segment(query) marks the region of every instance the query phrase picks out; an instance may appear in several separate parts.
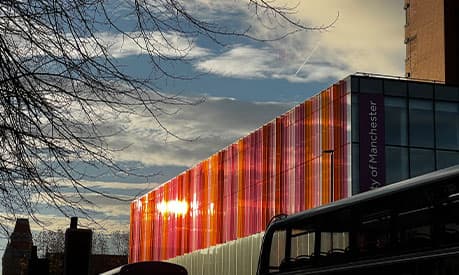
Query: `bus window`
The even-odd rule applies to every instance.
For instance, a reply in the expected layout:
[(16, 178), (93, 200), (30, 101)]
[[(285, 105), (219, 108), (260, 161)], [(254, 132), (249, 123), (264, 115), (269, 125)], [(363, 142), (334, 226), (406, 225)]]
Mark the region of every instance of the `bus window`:
[(282, 261), (285, 257), (286, 237), (286, 231), (284, 230), (278, 230), (280, 231), (275, 231), (272, 238), (272, 242), (270, 254), (269, 264), (270, 268), (278, 269)]
[(397, 218), (398, 222), (398, 226), (400, 237), (400, 245), (399, 249), (408, 251), (431, 247), (433, 246), (433, 237), (432, 239), (434, 216), (433, 218), (434, 209), (432, 205), (427, 205), (421, 208), (408, 209), (400, 212)]
[(321, 251), (320, 251), (322, 255), (341, 254), (348, 251), (349, 249), (349, 233), (347, 232), (322, 232), (321, 235)]
[(315, 232), (309, 232), (305, 230), (292, 230), (291, 243), (291, 253), (290, 253), (292, 258), (301, 258), (299, 257), (307, 258), (311, 256), (313, 254), (314, 250)]
[(459, 226), (458, 222), (448, 222), (450, 223), (446, 223), (444, 227), (443, 238), (442, 240), (444, 244), (449, 245), (453, 243), (459, 243)]
[(459, 190), (457, 190), (457, 184), (450, 184), (445, 186), (440, 194), (437, 199), (441, 203), (437, 206), (438, 208), (435, 216), (439, 224), (439, 229), (441, 236), (441, 240), (440, 241), (443, 246), (448, 246), (454, 243), (459, 243)]
[(360, 222), (357, 232), (357, 252), (361, 257), (377, 255), (386, 252), (390, 248), (391, 244), (391, 216), (386, 212), (379, 212), (381, 213), (376, 213), (366, 216), (364, 216)]

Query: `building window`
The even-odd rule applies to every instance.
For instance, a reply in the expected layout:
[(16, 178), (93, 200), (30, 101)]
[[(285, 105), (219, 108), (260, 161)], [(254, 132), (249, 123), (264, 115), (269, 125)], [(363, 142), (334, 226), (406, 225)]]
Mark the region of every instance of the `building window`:
[(434, 134), (433, 111), (433, 102), (429, 100), (409, 99), (409, 141), (411, 146), (426, 147), (433, 148), (434, 144)]
[(437, 169), (441, 169), (453, 166), (459, 164), (459, 152), (449, 151), (444, 151), (438, 150), (437, 153)]
[(437, 148), (459, 150), (459, 103), (453, 102), (436, 102), (435, 105), (436, 136)]
[(352, 193), (353, 195), (358, 193), (360, 192), (359, 177), (359, 171), (360, 173), (359, 164), (359, 159), (360, 161), (359, 152), (359, 144), (352, 144)]
[(438, 100), (455, 101), (459, 101), (459, 89), (458, 87), (442, 85), (435, 85), (435, 98)]
[(413, 177), (427, 173), (435, 170), (435, 159), (434, 152), (433, 150), (423, 149), (417, 149), (411, 148), (410, 151), (410, 177)]
[(385, 107), (385, 138), (386, 144), (393, 145), (407, 145), (407, 104), (406, 99), (403, 98), (385, 97), (384, 101)]
[(359, 115), (359, 97), (356, 95), (352, 95), (351, 112), (352, 119), (351, 123), (352, 123), (351, 129), (352, 139), (353, 142), (359, 142), (359, 120), (360, 122)]
[(410, 21), (409, 18), (410, 20), (410, 4), (408, 1), (407, 4), (406, 2), (404, 6), (405, 14), (405, 26), (408, 26)]
[(404, 147), (398, 147), (386, 146), (385, 154), (386, 160), (385, 159), (386, 165), (386, 183), (390, 184), (409, 178), (408, 159), (408, 149)]
[(385, 95), (396, 96), (406, 97), (407, 95), (407, 85), (406, 81), (402, 81), (394, 80), (386, 79), (388, 80), (384, 80), (384, 93)]
[(380, 79), (362, 77), (361, 79), (360, 77), (360, 92), (363, 93), (376, 94), (380, 94), (382, 93), (383, 81), (384, 80)]
[(412, 83), (408, 83), (408, 89), (409, 97), (414, 98), (428, 99), (432, 99), (433, 97), (433, 91), (434, 85), (433, 85), (429, 83), (424, 83), (410, 82)]

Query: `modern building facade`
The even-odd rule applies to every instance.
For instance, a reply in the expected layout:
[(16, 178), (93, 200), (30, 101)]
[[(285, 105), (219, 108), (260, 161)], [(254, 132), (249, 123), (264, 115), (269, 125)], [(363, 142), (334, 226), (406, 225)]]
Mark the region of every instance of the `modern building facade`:
[(459, 163), (459, 87), (436, 83), (358, 74), (350, 76), (309, 99), (140, 198), (131, 203), (130, 262), (149, 260), (169, 260), (185, 265), (191, 274), (249, 274), (255, 271), (263, 230), (274, 215), (294, 213), (344, 198), (365, 191)]
[(413, 78), (434, 80), (456, 85), (459, 84), (459, 18), (457, 15), (459, 11), (459, 2), (456, 0), (405, 0), (406, 21), (405, 28), (405, 33), (406, 55), (405, 66), (406, 76)]

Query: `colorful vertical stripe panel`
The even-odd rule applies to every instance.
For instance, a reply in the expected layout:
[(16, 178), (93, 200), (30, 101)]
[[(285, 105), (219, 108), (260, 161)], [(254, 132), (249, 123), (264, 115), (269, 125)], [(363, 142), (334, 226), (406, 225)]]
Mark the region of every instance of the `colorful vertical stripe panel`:
[[(350, 139), (348, 133), (350, 127), (349, 106), (350, 93), (346, 89), (346, 81), (341, 81), (256, 130), (145, 195), (131, 203), (130, 220), (130, 248), (129, 261), (164, 260), (247, 236), (262, 232), (272, 217), (280, 213), (291, 214), (349, 196), (349, 169)], [(333, 153), (325, 153), (324, 150), (333, 150)], [(331, 180), (332, 168), (334, 176)]]

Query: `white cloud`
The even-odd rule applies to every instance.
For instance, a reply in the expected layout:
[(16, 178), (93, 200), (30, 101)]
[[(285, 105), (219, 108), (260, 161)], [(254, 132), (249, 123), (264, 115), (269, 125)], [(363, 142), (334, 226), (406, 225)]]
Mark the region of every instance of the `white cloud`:
[(187, 10), (191, 11), (191, 15), (192, 14), (201, 20), (212, 22), (218, 21), (220, 22), (224, 20), (234, 20), (234, 15), (246, 16), (249, 12), (247, 8), (247, 1), (233, 0), (217, 0), (219, 1), (211, 0), (189, 0), (187, 1), (183, 1), (182, 3)]
[[(329, 0), (325, 1), (308, 1), (300, 2), (295, 17), (307, 26), (319, 26), (326, 25), (333, 21), (339, 13), (338, 21), (329, 30), (321, 32), (312, 32), (308, 31), (298, 32), (281, 40), (266, 43), (261, 46), (235, 45), (228, 50), (216, 56), (209, 55), (199, 60), (195, 65), (197, 69), (224, 76), (239, 78), (274, 78), (297, 82), (322, 81), (329, 78), (340, 79), (349, 74), (359, 71), (370, 72), (393, 75), (403, 75), (404, 65), (404, 58), (403, 29), (404, 21), (402, 0), (391, 1), (377, 0), (371, 1), (349, 0)], [(248, 22), (252, 27), (252, 34), (258, 37), (276, 37), (289, 30), (282, 28), (266, 28), (260, 24), (258, 19), (253, 18)], [(287, 0), (275, 2), (280, 6), (293, 3)], [(307, 60), (303, 68), (301, 65)]]
[[(119, 230), (124, 231), (128, 231), (128, 221), (126, 218), (130, 213), (130, 203), (136, 196), (126, 195), (124, 191), (131, 185), (135, 188), (143, 187), (139, 193), (139, 189), (130, 191), (136, 195), (142, 195), (160, 185), (158, 184), (131, 184), (112, 182), (108, 183), (84, 181), (82, 183), (88, 187), (103, 191), (102, 187), (110, 186), (110, 192), (104, 191), (109, 195), (118, 199), (109, 198), (95, 193), (87, 192), (81, 193), (85, 199), (92, 203), (81, 201), (78, 206), (85, 210), (91, 218), (85, 217), (82, 213), (77, 211), (73, 214), (73, 211), (68, 209), (67, 205), (61, 202), (60, 206), (68, 210), (66, 214), (73, 215), (79, 215), (79, 222), (82, 226), (92, 228), (96, 230), (117, 231)], [(44, 204), (39, 204), (37, 210), (40, 212), (34, 215), (41, 224), (32, 223), (31, 225), (33, 230), (42, 230), (44, 226), (48, 230), (66, 229), (69, 224), (69, 218), (54, 208), (49, 207)], [(69, 191), (60, 194), (70, 199), (77, 199), (77, 193)], [(41, 201), (40, 196), (36, 195), (31, 199)]]
[[(31, 230), (39, 232), (45, 229), (46, 230), (56, 231), (60, 229), (64, 231), (69, 227), (70, 223), (70, 218), (64, 216), (57, 213), (49, 213), (47, 214), (36, 214), (37, 219), (41, 221), (42, 224), (37, 224), (31, 221)], [(98, 224), (96, 224), (92, 221), (84, 218), (79, 217), (78, 224), (79, 222), (79, 227), (86, 228), (90, 228), (94, 230), (101, 231), (111, 232), (118, 231), (129, 232), (129, 222), (124, 219), (110, 219), (98, 218), (97, 220)], [(129, 206), (127, 206), (125, 210), (122, 214), (125, 215), (129, 215)]]
[[(322, 81), (331, 78), (340, 79), (353, 72), (348, 64), (339, 58), (334, 59), (333, 63), (325, 58), (314, 56), (309, 62), (305, 63), (304, 60), (310, 55), (301, 43), (303, 49), (295, 49), (295, 45), (290, 45), (291, 51), (287, 49), (279, 49), (264, 47), (266, 48), (256, 48), (252, 46), (242, 45), (238, 45), (229, 50), (221, 55), (199, 61), (195, 66), (198, 70), (227, 77), (250, 79), (255, 78), (285, 79), (291, 82), (303, 82)], [(332, 56), (327, 56), (328, 59)]]
[[(209, 54), (209, 50), (198, 46), (194, 38), (181, 33), (172, 31), (164, 32), (155, 31), (142, 33), (138, 32), (115, 33), (105, 32), (95, 33), (93, 37), (84, 38), (82, 37), (76, 39), (69, 34), (69, 38), (67, 42), (62, 42), (62, 48), (58, 48), (53, 44), (55, 39), (54, 34), (50, 34), (46, 37), (35, 37), (36, 40), (41, 41), (43, 48), (46, 48), (52, 54), (58, 56), (65, 54), (73, 58), (86, 58), (82, 55), (92, 57), (105, 55), (101, 50), (106, 50), (108, 54), (115, 58), (121, 58), (131, 56), (146, 54), (168, 58), (179, 58), (190, 59), (205, 56)], [(31, 56), (48, 55), (43, 50), (38, 48), (23, 38), (15, 37), (16, 42), (18, 46), (17, 51), (26, 56)]]
[(112, 123), (122, 123), (116, 126), (126, 130), (122, 133), (110, 138), (109, 143), (116, 147), (128, 147), (124, 150), (117, 152), (116, 159), (120, 161), (139, 161), (148, 165), (172, 165), (188, 167), (210, 156), (214, 153), (261, 126), (292, 107), (291, 103), (262, 103), (244, 102), (227, 98), (208, 98), (206, 102), (195, 106), (184, 106), (176, 114), (159, 118), (168, 130), (182, 138), (194, 141), (180, 140), (168, 135), (155, 123), (151, 117), (137, 117), (126, 114), (118, 121)]
[(137, 32), (124, 34), (101, 33), (97, 36), (102, 44), (109, 46), (110, 53), (116, 58), (120, 58), (128, 56), (152, 53), (155, 55), (159, 55), (169, 57), (181, 57), (194, 58), (204, 56), (208, 54), (208, 50), (204, 48), (197, 46), (193, 38), (185, 36), (186, 35), (176, 32), (166, 32), (162, 33), (157, 31), (147, 33), (148, 40), (144, 42), (144, 36)]
[(196, 68), (199, 70), (216, 74), (229, 77), (250, 78), (257, 78), (268, 77), (273, 71), (273, 64), (276, 58), (275, 52), (268, 48), (262, 48), (260, 49), (245, 45), (237, 45), (220, 55), (212, 58), (206, 59), (196, 64)]
[[(153, 183), (149, 182), (145, 183), (131, 183), (111, 181), (110, 182), (104, 181), (95, 181), (83, 180), (79, 182), (81, 183), (88, 188), (97, 189), (106, 189), (131, 190), (133, 195), (134, 194), (140, 190), (150, 190), (158, 186), (160, 184), (158, 183)], [(71, 183), (67, 181), (67, 184), (63, 183), (62, 186), (66, 185), (67, 186), (71, 186)]]

